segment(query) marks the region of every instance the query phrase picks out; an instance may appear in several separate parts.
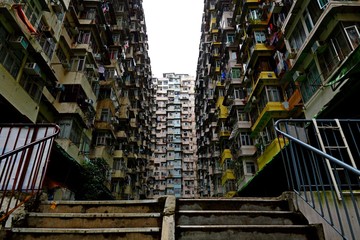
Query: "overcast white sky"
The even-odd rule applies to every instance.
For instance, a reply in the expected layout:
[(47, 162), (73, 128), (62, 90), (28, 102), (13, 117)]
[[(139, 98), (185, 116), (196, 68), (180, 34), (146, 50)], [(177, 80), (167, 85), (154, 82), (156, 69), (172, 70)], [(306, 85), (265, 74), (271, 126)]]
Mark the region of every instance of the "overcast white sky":
[(149, 49), (148, 53), (151, 61), (151, 66), (153, 77), (162, 77), (162, 74), (172, 72), (179, 74), (188, 74), (195, 77), (199, 52), (199, 45), (201, 34), (201, 28), (203, 8), (203, 0), (143, 0), (143, 6), (147, 30)]

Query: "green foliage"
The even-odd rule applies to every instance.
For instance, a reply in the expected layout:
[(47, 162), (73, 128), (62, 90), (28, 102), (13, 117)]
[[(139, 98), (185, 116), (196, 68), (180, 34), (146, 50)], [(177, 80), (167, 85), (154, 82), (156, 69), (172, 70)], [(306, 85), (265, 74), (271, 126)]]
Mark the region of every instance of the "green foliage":
[(106, 161), (100, 158), (96, 158), (89, 161), (84, 162), (83, 166), (84, 170), (82, 187), (80, 188), (76, 194), (76, 200), (109, 200), (114, 199), (110, 191), (106, 188), (104, 184), (108, 181), (107, 177), (108, 171), (109, 173), (110, 168)]

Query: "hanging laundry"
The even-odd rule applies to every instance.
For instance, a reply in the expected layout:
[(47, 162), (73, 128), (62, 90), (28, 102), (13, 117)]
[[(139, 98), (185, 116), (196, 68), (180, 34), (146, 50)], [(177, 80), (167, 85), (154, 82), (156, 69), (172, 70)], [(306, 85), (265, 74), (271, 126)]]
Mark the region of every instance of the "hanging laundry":
[(31, 33), (35, 33), (33, 34), (37, 33), (37, 31), (33, 25), (32, 24), (27, 17), (20, 4), (16, 4), (12, 7), (16, 10), (17, 14), (19, 17), (23, 22), (26, 26), (27, 28), (30, 32)]

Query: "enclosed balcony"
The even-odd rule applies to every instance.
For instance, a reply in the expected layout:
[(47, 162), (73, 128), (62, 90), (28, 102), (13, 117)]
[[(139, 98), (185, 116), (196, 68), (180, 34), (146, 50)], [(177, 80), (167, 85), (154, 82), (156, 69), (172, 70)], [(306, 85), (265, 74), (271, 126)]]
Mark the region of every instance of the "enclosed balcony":
[(279, 118), (285, 118), (289, 116), (288, 106), (282, 102), (272, 102), (268, 101), (264, 107), (262, 108), (260, 113), (256, 121), (251, 128), (252, 132), (251, 136), (256, 136), (267, 124), (270, 120), (270, 119)]

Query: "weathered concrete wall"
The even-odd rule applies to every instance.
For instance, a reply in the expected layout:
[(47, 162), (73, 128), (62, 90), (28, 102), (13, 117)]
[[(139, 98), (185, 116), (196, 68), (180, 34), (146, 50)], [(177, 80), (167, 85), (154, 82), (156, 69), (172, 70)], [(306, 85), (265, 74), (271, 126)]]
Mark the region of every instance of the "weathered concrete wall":
[[(292, 199), (295, 209), (301, 211), (308, 220), (310, 224), (322, 223), (323, 227), (326, 240), (342, 240), (343, 238), (340, 234), (335, 231), (315, 210), (307, 204), (304, 200), (294, 193), (287, 193), (289, 197), (289, 200)], [(324, 215), (326, 217), (328, 217), (330, 212), (335, 226), (339, 227), (339, 220), (336, 215), (336, 210), (334, 202), (330, 192), (325, 193), (329, 203), (329, 209), (326, 208), (326, 204), (324, 200), (324, 196), (320, 201), (318, 196), (314, 194), (313, 197), (315, 206), (319, 209), (321, 203), (323, 207)], [(354, 236), (360, 236), (360, 228), (359, 223), (357, 219), (355, 210), (353, 205), (350, 196), (345, 196), (344, 198), (351, 223), (354, 232)], [(345, 214), (346, 212), (342, 203), (336, 199), (336, 200), (341, 218), (341, 224), (343, 225), (344, 231), (348, 239), (352, 239), (349, 228), (350, 224), (348, 222)], [(360, 204), (360, 200), (357, 196), (356, 200), (358, 207)], [(310, 194), (307, 199), (311, 199)]]

